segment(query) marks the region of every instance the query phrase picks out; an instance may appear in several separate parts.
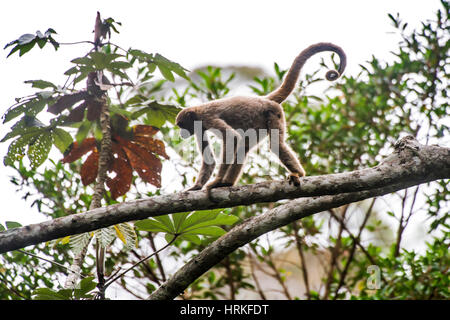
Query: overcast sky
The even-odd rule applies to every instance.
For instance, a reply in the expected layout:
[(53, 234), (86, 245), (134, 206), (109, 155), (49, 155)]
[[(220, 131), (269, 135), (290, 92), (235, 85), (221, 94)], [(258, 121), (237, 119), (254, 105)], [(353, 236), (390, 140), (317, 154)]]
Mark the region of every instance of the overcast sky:
[[(307, 46), (316, 42), (332, 42), (345, 49), (348, 59), (347, 74), (356, 74), (362, 64), (374, 55), (383, 60), (393, 60), (389, 52), (396, 49), (399, 38), (394, 34), (387, 14), (399, 12), (404, 21), (408, 22), (410, 27), (417, 27), (422, 20), (432, 19), (440, 4), (438, 0), (388, 0), (366, 1), (357, 0), (327, 1), (323, 0), (289, 1), (280, 0), (272, 1), (257, 0), (195, 1), (154, 0), (142, 1), (46, 1), (3, 1), (0, 15), (1, 47), (25, 33), (34, 33), (38, 30), (44, 31), (51, 27), (58, 32), (56, 39), (62, 42), (92, 40), (92, 32), (96, 11), (100, 11), (103, 18), (111, 17), (121, 22), (120, 35), (113, 34), (113, 42), (125, 48), (132, 46), (152, 53), (157, 52), (191, 70), (200, 65), (210, 64), (219, 65), (243, 65), (260, 66), (270, 71), (274, 61), (278, 62), (282, 68), (288, 68), (296, 55)], [(42, 79), (64, 84), (63, 72), (70, 67), (70, 60), (85, 54), (89, 46), (63, 46), (56, 53), (52, 47), (47, 47), (42, 50), (35, 48), (20, 59), (17, 53), (6, 59), (7, 51), (0, 52), (0, 114), (4, 113), (9, 106), (14, 103), (14, 98), (35, 92), (22, 82), (26, 80)], [(9, 181), (12, 170), (4, 167), (3, 160), (9, 142), (0, 144), (0, 198), (1, 202), (0, 221), (11, 220), (24, 224), (42, 221), (46, 219), (29, 208), (29, 203), (24, 202)], [(0, 126), (0, 137), (8, 132), (9, 124)]]

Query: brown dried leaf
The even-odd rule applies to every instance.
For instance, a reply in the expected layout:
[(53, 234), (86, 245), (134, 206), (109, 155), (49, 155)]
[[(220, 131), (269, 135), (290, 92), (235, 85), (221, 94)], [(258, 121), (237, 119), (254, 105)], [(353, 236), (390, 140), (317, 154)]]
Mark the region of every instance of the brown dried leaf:
[(96, 141), (95, 138), (91, 137), (92, 138), (86, 138), (79, 146), (79, 143), (75, 141), (75, 142), (71, 144), (68, 148), (69, 152), (65, 154), (64, 158), (62, 160), (63, 163), (70, 163), (82, 157), (82, 156), (90, 151), (97, 151)]
[(152, 126), (144, 125), (137, 125), (133, 127), (133, 132), (135, 136), (152, 136), (156, 134), (159, 130), (158, 128)]
[(87, 158), (83, 164), (80, 171), (81, 179), (84, 186), (88, 185), (95, 181), (98, 173), (98, 166), (99, 154), (95, 149)]
[(106, 183), (111, 193), (112, 198), (115, 199), (120, 196), (124, 195), (130, 189), (132, 181), (132, 168), (128, 159), (125, 153), (117, 144), (113, 144), (113, 158), (109, 169), (107, 170), (110, 172), (115, 172), (116, 176), (113, 178), (108, 177)]
[(164, 143), (160, 140), (149, 137), (143, 136), (135, 136), (133, 140), (136, 143), (147, 149), (149, 151), (157, 154), (164, 157), (164, 158), (169, 159), (169, 157), (166, 153), (165, 151), (165, 147)]
[(87, 106), (86, 102), (84, 102), (78, 106), (71, 111), (66, 119), (66, 121), (71, 122), (79, 122), (83, 120), (84, 116), (84, 112)]
[(56, 103), (48, 107), (48, 112), (50, 112), (54, 114), (58, 114), (62, 112), (64, 110), (71, 107), (76, 103), (84, 99), (88, 96), (87, 92), (83, 91), (75, 93), (64, 95), (57, 100)]
[(117, 137), (118, 140), (122, 148), (125, 152), (130, 163), (133, 168), (143, 180), (152, 184), (157, 187), (161, 187), (161, 175), (162, 163), (158, 158), (148, 151), (143, 147), (130, 141)]

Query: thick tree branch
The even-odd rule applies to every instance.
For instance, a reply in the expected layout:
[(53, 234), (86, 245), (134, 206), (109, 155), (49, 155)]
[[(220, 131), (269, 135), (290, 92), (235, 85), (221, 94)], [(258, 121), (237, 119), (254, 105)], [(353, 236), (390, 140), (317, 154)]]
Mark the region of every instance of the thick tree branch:
[[(349, 193), (353, 196), (364, 190), (373, 190), (376, 194), (370, 196), (380, 195), (412, 186), (440, 179), (450, 178), (450, 149), (437, 146), (424, 146), (420, 144), (411, 136), (407, 136), (396, 143), (394, 152), (380, 164), (372, 168), (358, 170), (351, 172), (301, 178), (301, 186), (297, 188), (283, 181), (270, 181), (251, 185), (213, 189), (211, 195), (214, 201), (209, 200), (205, 191), (182, 192), (133, 201), (95, 209), (87, 212), (68, 216), (40, 223), (5, 231), (0, 233), (0, 253), (22, 248), (26, 246), (70, 235), (91, 231), (127, 221), (144, 219), (149, 217), (178, 212), (207, 209), (230, 207), (265, 202), (273, 202), (283, 199), (290, 199), (302, 197), (314, 197), (324, 195), (333, 195), (350, 197)], [(304, 201), (330, 201), (325, 198), (304, 199)], [(347, 202), (333, 204), (330, 208), (354, 201), (346, 200)]]

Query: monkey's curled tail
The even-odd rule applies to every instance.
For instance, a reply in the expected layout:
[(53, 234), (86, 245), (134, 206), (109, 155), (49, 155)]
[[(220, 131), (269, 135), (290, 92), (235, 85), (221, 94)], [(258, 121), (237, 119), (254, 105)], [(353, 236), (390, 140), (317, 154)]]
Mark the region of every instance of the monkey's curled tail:
[(333, 81), (339, 78), (342, 74), (346, 66), (346, 56), (344, 51), (338, 46), (331, 43), (318, 43), (313, 45), (312, 45), (302, 51), (295, 59), (285, 79), (280, 87), (268, 95), (267, 98), (278, 103), (283, 102), (290, 94), (293, 90), (299, 76), (300, 71), (307, 60), (315, 54), (326, 51), (331, 51), (337, 53), (340, 59), (340, 63), (338, 71), (330, 70), (326, 73), (326, 80)]

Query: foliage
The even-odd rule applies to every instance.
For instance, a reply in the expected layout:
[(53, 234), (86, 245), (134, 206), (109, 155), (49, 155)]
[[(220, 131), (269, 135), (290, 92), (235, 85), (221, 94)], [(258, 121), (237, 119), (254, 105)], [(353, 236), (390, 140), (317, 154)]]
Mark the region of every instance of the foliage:
[[(208, 67), (190, 78), (188, 84), (176, 83), (170, 92), (166, 82), (175, 80), (174, 74), (186, 79), (186, 69), (158, 54), (150, 54), (137, 49), (123, 50), (108, 41), (100, 50), (72, 60), (74, 66), (66, 71), (67, 85), (61, 87), (44, 80), (28, 81), (33, 87), (42, 90), (31, 96), (18, 99), (3, 117), (5, 122), (21, 117), (2, 141), (13, 139), (4, 163), (16, 167), (18, 175), (10, 180), (38, 210), (52, 218), (88, 210), (92, 197), (89, 183), (95, 179), (96, 156), (101, 138), (94, 96), (115, 90), (117, 98), (108, 97), (112, 119), (113, 140), (117, 156), (109, 168), (118, 175), (110, 178), (105, 203), (109, 205), (124, 199), (140, 198), (174, 190), (159, 180), (161, 165), (168, 154), (195, 153), (195, 144), (178, 140), (173, 124), (179, 108), (233, 94), (233, 83), (240, 75), (221, 68)], [(408, 189), (392, 195), (342, 207), (305, 218), (258, 239), (234, 252), (194, 282), (183, 294), (184, 299), (282, 298), (291, 299), (448, 299), (449, 181), (443, 180)], [(337, 81), (324, 97), (313, 93), (315, 86), (323, 77), (322, 69), (302, 77), (298, 88), (283, 105), (288, 123), (288, 142), (299, 156), (309, 175), (347, 171), (376, 165), (403, 133), (414, 134), (422, 143), (442, 143), (449, 137), (448, 118), (449, 110), (446, 83), (448, 76), (448, 2), (442, 1), (443, 10), (437, 12), (435, 20), (425, 22), (415, 30), (409, 30), (399, 16), (387, 16), (403, 39), (394, 53), (392, 61), (384, 62), (374, 57), (363, 65), (358, 75), (348, 75)], [(136, 264), (132, 271), (120, 277), (119, 285), (133, 297), (140, 299), (153, 292), (181, 265), (238, 222), (278, 204), (256, 204), (232, 209), (180, 213), (152, 218), (135, 223), (136, 231), (129, 225), (104, 230), (109, 253), (105, 272), (111, 280), (127, 264)], [(77, 290), (64, 291), (56, 280), (66, 271), (59, 266), (42, 262), (35, 257), (16, 251), (0, 257), (0, 297), (7, 299), (89, 299), (95, 297), (93, 279), (88, 276)], [(263, 146), (248, 160), (240, 183), (248, 184), (263, 180), (285, 178), (285, 168), (275, 166), (267, 147)], [(44, 246), (40, 245), (26, 251), (68, 266), (68, 238)], [(248, 87), (257, 95), (265, 95), (274, 89), (287, 71), (274, 64), (275, 76), (257, 77)], [(195, 172), (185, 158), (173, 156), (170, 163), (181, 176), (176, 190), (191, 185)], [(427, 237), (416, 240), (427, 245), (423, 250), (411, 250), (404, 231), (413, 228), (413, 222), (427, 227)], [(49, 160), (45, 169), (39, 168), (53, 144), (64, 154), (64, 163)], [(79, 82), (101, 69), (109, 81), (97, 78), (83, 89), (75, 89)], [(31, 45), (20, 39), (8, 44), (21, 54), (25, 54)], [(47, 125), (37, 118), (47, 105), (56, 116)], [(73, 240), (84, 242), (88, 234), (71, 240), (73, 250), (83, 248)], [(162, 188), (142, 191), (141, 180)], [(83, 266), (82, 275), (91, 275), (93, 267), (89, 262)], [(322, 60), (321, 67), (332, 65), (334, 60)], [(169, 248), (160, 252), (161, 243), (171, 243)], [(152, 179), (143, 173), (156, 168)], [(156, 79), (154, 72), (158, 69), (164, 79)], [(131, 70), (136, 71), (137, 79), (130, 79)], [(32, 166), (25, 166), (25, 152)], [(115, 179), (124, 179), (120, 184), (111, 183)], [(44, 41), (36, 35), (32, 41)], [(88, 251), (88, 258), (95, 259)]]

